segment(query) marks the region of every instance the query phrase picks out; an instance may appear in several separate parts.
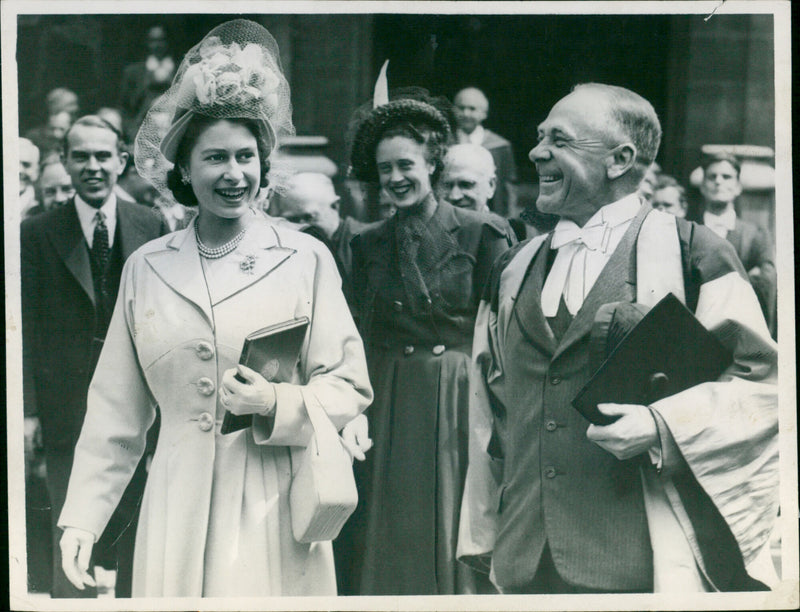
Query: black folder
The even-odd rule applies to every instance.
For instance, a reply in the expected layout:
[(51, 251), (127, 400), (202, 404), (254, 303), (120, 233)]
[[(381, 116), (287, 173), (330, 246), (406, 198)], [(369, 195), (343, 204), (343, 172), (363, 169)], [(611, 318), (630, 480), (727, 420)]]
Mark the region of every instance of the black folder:
[[(308, 317), (301, 317), (262, 328), (248, 335), (245, 339), (239, 363), (259, 372), (264, 378), (271, 382), (289, 382), (300, 357), (300, 352), (309, 322)], [(252, 426), (252, 415), (235, 415), (227, 410), (221, 428), (221, 434), (228, 434)], [(236, 377), (243, 382), (245, 381), (237, 373)]]
[(608, 425), (618, 418), (604, 415), (597, 408), (598, 403), (614, 403), (647, 405), (704, 382), (716, 380), (732, 363), (734, 355), (712, 333), (708, 331), (671, 292), (655, 305), (623, 338), (573, 400), (572, 405), (592, 424)]

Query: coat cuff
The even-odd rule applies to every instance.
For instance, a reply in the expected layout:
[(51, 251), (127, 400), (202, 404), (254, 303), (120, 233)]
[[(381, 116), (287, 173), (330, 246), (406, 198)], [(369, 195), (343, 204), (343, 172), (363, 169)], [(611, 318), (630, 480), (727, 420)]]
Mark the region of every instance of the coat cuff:
[(305, 446), (312, 435), (312, 428), (305, 407), (302, 394), (298, 386), (286, 383), (274, 384), (276, 403), (275, 412), (270, 416), (253, 415), (253, 431), (254, 441), (258, 444), (282, 446)]

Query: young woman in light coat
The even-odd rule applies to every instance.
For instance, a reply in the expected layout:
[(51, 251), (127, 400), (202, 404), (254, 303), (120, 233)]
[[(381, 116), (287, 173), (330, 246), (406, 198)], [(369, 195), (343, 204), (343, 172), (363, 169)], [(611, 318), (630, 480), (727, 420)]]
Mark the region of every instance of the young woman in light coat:
[[(179, 93), (171, 129), (160, 141), (160, 153), (174, 165), (166, 184), (181, 203), (197, 203), (200, 213), (188, 228), (147, 244), (131, 256), (124, 269), (117, 305), (89, 394), (87, 415), (78, 445), (67, 498), (58, 524), (65, 529), (61, 544), (65, 573), (79, 589), (93, 581), (87, 570), (93, 541), (101, 533), (141, 455), (157, 404), (161, 413), (161, 432), (149, 473), (136, 540), (133, 596), (205, 596), (336, 595), (331, 543), (300, 544), (292, 536), (288, 494), (292, 478), (292, 455), (306, 445), (312, 433), (302, 395), (314, 394), (339, 430), (372, 401), (362, 343), (350, 316), (333, 259), (321, 242), (280, 226), (250, 207), (266, 180), (267, 158), (275, 143), (275, 122), (280, 113), (280, 98), (269, 96), (273, 78), (283, 84), (279, 66), (246, 81), (237, 96), (218, 85), (265, 69), (264, 61), (277, 59), (277, 50), (252, 44), (269, 36), (259, 25), (237, 19), (211, 32), (198, 47), (200, 75), (185, 60), (169, 93)], [(237, 365), (245, 336), (257, 329), (305, 315), (311, 320), (292, 381), (272, 384), (255, 371)], [(218, 430), (226, 409), (237, 414), (254, 414), (252, 427), (224, 436)], [(145, 174), (153, 169), (138, 156), (147, 149), (140, 133), (136, 163)]]

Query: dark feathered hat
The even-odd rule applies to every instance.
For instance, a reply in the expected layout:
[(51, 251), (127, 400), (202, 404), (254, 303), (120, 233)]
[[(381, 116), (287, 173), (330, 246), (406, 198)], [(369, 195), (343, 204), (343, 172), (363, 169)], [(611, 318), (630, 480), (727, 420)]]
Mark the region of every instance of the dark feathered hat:
[(446, 142), (450, 134), (450, 126), (445, 114), (431, 104), (417, 99), (400, 98), (374, 108), (358, 126), (353, 140), (351, 160), (353, 177), (366, 182), (374, 182), (378, 180), (375, 158), (377, 146), (383, 134), (391, 128), (407, 123), (419, 128), (426, 128), (441, 135), (442, 142)]

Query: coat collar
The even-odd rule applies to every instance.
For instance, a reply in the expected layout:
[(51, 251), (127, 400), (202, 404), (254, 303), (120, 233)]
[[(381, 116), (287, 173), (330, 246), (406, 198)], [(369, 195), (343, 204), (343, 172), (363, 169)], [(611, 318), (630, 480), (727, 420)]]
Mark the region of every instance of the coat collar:
[[(157, 274), (174, 290), (202, 310), (211, 325), (213, 320), (211, 299), (204, 278), (201, 260), (194, 235), (196, 218), (186, 228), (172, 234), (167, 241), (163, 249), (146, 254), (145, 258)], [(215, 305), (227, 300), (265, 277), (296, 253), (296, 250), (282, 245), (277, 228), (262, 214), (257, 212), (257, 218), (252, 221), (245, 238), (233, 256), (241, 253), (244, 261), (244, 255), (253, 255), (253, 267), (250, 273), (241, 272), (226, 278), (226, 283), (216, 297)]]
[[(155, 236), (153, 228), (160, 223), (157, 216), (157, 208), (148, 208), (133, 202), (117, 197), (117, 226), (115, 239), (120, 240), (123, 262), (137, 249)], [(146, 216), (150, 214), (154, 215), (152, 220)]]
[(95, 303), (94, 290), (88, 251), (75, 206), (73, 198), (58, 211), (59, 216), (47, 228), (47, 234), (57, 253), (71, 273), (83, 289), (93, 304)]

